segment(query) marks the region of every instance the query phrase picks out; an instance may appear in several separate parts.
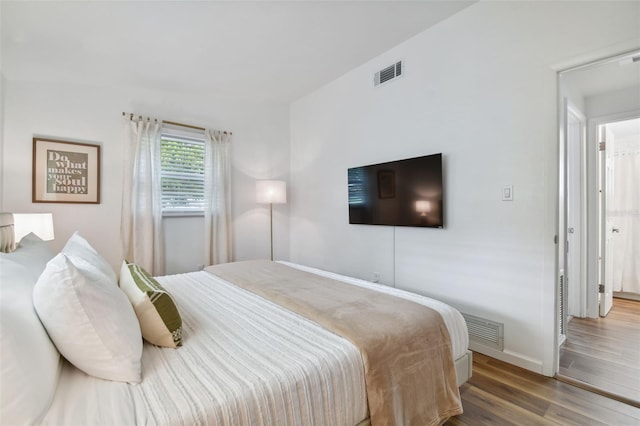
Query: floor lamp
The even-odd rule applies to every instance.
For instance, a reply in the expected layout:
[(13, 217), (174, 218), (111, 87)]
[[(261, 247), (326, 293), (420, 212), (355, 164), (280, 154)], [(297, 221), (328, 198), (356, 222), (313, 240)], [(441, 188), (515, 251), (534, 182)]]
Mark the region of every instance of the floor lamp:
[(257, 203), (265, 204), (269, 204), (270, 210), (270, 224), (271, 260), (273, 261), (273, 204), (281, 204), (286, 203), (286, 182), (277, 180), (260, 180), (256, 182), (256, 199)]

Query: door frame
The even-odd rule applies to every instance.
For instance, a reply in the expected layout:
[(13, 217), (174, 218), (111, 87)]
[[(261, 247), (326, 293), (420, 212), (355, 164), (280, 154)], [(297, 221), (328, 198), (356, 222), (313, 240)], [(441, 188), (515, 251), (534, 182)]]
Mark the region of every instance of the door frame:
[[(557, 277), (558, 287), (556, 294), (557, 328), (557, 346), (560, 347), (566, 339), (566, 333), (570, 306), (569, 299), (569, 287), (573, 287), (572, 282), (575, 278), (571, 274), (577, 269), (578, 275), (584, 277), (586, 264), (586, 251), (584, 245), (584, 238), (580, 238), (577, 246), (568, 244), (575, 239), (570, 236), (569, 227), (574, 225), (577, 229), (577, 235), (583, 236), (586, 229), (585, 189), (584, 180), (586, 169), (585, 145), (586, 141), (586, 117), (579, 108), (568, 97), (563, 95), (560, 100), (559, 143), (559, 207), (557, 247), (558, 265)], [(572, 120), (578, 123), (578, 140), (573, 140), (570, 127)], [(577, 168), (578, 177), (577, 189), (571, 185), (571, 173), (575, 173)], [(583, 289), (579, 287), (580, 311), (582, 306)], [(572, 254), (577, 251), (577, 265), (573, 265), (571, 261), (576, 258)], [(569, 215), (577, 210), (577, 214)], [(571, 146), (577, 142), (577, 147)]]
[[(560, 303), (560, 279), (564, 271), (566, 259), (566, 176), (566, 134), (565, 130), (566, 116), (565, 99), (568, 95), (563, 91), (562, 75), (569, 72), (593, 67), (628, 56), (636, 55), (639, 47), (635, 46), (629, 50), (623, 52), (611, 50), (609, 55), (605, 54), (596, 56), (588, 55), (570, 65), (559, 66), (555, 68), (556, 74), (556, 87), (557, 123), (558, 139), (556, 160), (557, 168), (556, 227), (555, 243), (556, 247), (555, 254), (554, 294), (553, 335), (552, 369), (551, 374), (556, 375), (559, 369), (561, 341), (560, 330), (561, 326)], [(587, 184), (585, 188), (586, 218), (582, 225), (585, 230), (582, 240), (582, 248), (586, 256), (585, 275), (585, 280), (592, 276), (593, 262), (589, 261), (593, 256), (594, 245), (587, 241), (587, 236), (593, 232), (593, 212), (597, 213), (597, 199), (593, 210), (593, 197), (588, 196), (589, 188), (596, 185), (595, 176), (590, 170), (594, 170), (596, 155), (589, 155), (589, 137), (594, 133), (589, 126), (594, 124), (587, 120), (587, 146), (585, 158), (586, 163), (585, 176)], [(587, 311), (593, 302), (587, 293)], [(594, 258), (597, 262), (597, 245)], [(591, 120), (596, 120), (602, 117), (596, 117)], [(591, 283), (587, 282), (587, 289)], [(595, 230), (597, 234), (597, 221)], [(597, 263), (595, 267), (597, 276)], [(597, 279), (595, 284), (597, 289)]]
[[(587, 246), (585, 242), (587, 231), (587, 178), (588, 174), (587, 161), (587, 120), (585, 114), (569, 100), (567, 106), (567, 177), (566, 202), (567, 216), (565, 234), (565, 241), (567, 241), (568, 247), (565, 265), (566, 275), (568, 279), (566, 287), (578, 290), (578, 300), (577, 315), (581, 317), (586, 315), (587, 305), (587, 291), (586, 287), (587, 265)], [(571, 116), (578, 124), (578, 140), (573, 143), (568, 126), (572, 124), (568, 120)], [(577, 185), (572, 183), (572, 176), (574, 172), (577, 177)], [(571, 309), (570, 299), (566, 300), (568, 313)], [(570, 145), (577, 143), (576, 148)], [(576, 237), (568, 235), (571, 233)], [(569, 228), (574, 228), (572, 232)], [(569, 244), (570, 240), (574, 244)], [(573, 265), (574, 260), (577, 264)], [(572, 274), (575, 270), (576, 274)]]

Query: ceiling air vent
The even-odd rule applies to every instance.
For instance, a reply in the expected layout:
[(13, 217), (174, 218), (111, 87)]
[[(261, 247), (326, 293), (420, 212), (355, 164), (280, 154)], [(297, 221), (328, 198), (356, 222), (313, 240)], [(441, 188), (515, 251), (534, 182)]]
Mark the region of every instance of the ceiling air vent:
[(624, 66), (640, 62), (640, 55), (635, 54), (635, 56), (632, 56), (632, 55), (624, 57), (617, 62), (622, 66)]
[(401, 76), (403, 71), (402, 66), (402, 61), (400, 61), (383, 69), (377, 72), (376, 73), (374, 79), (374, 85), (377, 86), (387, 82), (391, 80)]

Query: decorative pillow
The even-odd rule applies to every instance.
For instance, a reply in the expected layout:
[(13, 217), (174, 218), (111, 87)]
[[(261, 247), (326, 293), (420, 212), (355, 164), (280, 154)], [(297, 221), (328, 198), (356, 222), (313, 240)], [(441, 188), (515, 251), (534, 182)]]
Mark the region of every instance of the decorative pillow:
[(101, 378), (110, 380), (136, 383), (141, 381), (141, 364), (142, 346), (141, 331), (134, 312), (126, 296), (117, 286), (113, 286), (106, 278), (95, 275), (88, 275), (79, 270), (63, 252), (50, 261), (36, 283), (33, 293), (33, 302), (36, 310), (49, 335), (62, 355), (74, 365), (88, 374)]
[(102, 274), (107, 277), (110, 282), (117, 286), (117, 278), (113, 269), (107, 261), (76, 231), (69, 239), (61, 251), (70, 258), (75, 267), (85, 274), (91, 276), (92, 280), (97, 280), (96, 274)]
[(144, 339), (153, 344), (159, 346), (175, 348), (182, 345), (182, 321), (175, 303), (169, 293), (146, 271), (140, 266), (123, 261), (120, 273), (120, 286), (131, 302), (138, 318)]
[(48, 244), (31, 233), (23, 238), (21, 244), (11, 253), (0, 253), (0, 379), (3, 389), (0, 393), (0, 425), (38, 424), (48, 409), (57, 387), (60, 365), (60, 354), (48, 336), (33, 307), (32, 297), (33, 289), (38, 277), (54, 254)]

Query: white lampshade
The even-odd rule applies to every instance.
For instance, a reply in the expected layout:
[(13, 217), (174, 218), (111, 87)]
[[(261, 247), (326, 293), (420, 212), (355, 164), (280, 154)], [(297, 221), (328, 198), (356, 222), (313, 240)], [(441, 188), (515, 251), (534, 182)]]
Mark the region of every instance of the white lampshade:
[(55, 237), (53, 224), (52, 213), (37, 213), (27, 214), (13, 213), (15, 241), (18, 242), (26, 235), (32, 232), (45, 241), (53, 240)]
[(256, 203), (278, 204), (287, 202), (286, 195), (286, 182), (278, 180), (260, 180), (256, 182)]

